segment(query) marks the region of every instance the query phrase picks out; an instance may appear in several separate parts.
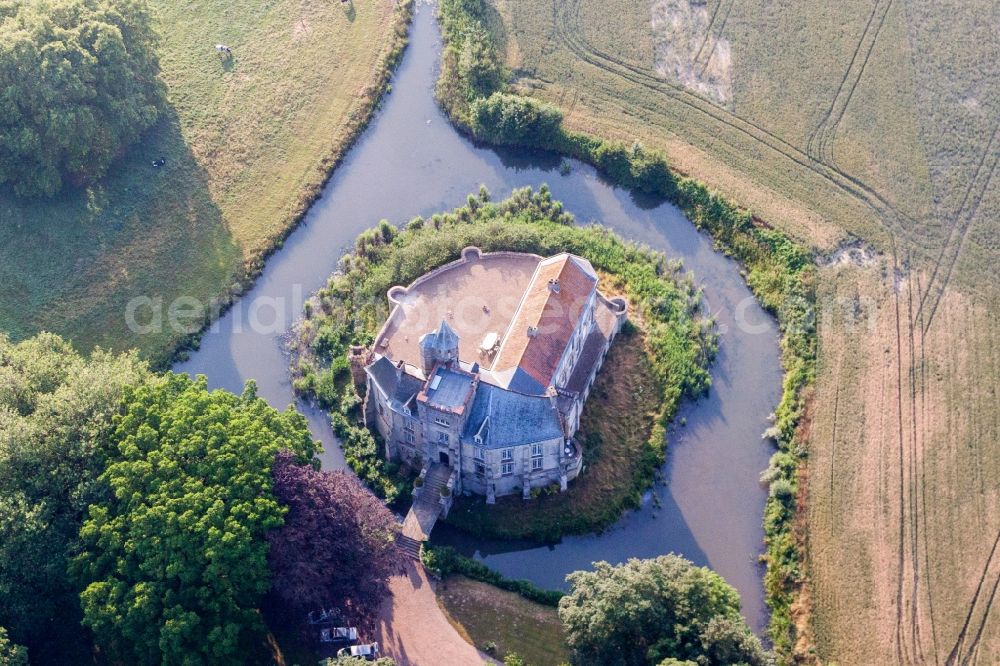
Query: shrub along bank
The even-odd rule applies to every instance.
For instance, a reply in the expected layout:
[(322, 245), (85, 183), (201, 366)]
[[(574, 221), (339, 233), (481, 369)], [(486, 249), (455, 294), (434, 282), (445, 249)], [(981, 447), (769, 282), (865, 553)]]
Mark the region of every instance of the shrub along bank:
[[(410, 488), (397, 466), (381, 457), (375, 436), (363, 425), (359, 388), (352, 379), (346, 356), (351, 345), (369, 345), (389, 313), (386, 292), (394, 285), (407, 284), (431, 269), (458, 258), (463, 247), (475, 245), (487, 252), (501, 250), (536, 253), (544, 256), (566, 251), (588, 258), (597, 270), (613, 278), (645, 326), (644, 347), (656, 401), (633, 461), (633, 473), (616, 481), (616, 485), (595, 501), (585, 504), (537, 500), (555, 514), (543, 523), (551, 527), (545, 534), (525, 531), (537, 523), (520, 519), (518, 513), (464, 512), (461, 506), (483, 502), (459, 497), (453, 513), (460, 526), (475, 533), (554, 539), (567, 532), (594, 531), (614, 521), (624, 509), (636, 505), (665, 456), (665, 428), (683, 397), (703, 394), (711, 382), (706, 368), (715, 350), (715, 337), (711, 323), (698, 317), (701, 296), (688, 277), (679, 274), (680, 265), (649, 249), (628, 243), (601, 227), (577, 227), (545, 188), (536, 193), (528, 189), (516, 191), (504, 202), (491, 203), (485, 190), (451, 213), (415, 219), (399, 232), (387, 222), (358, 236), (354, 252), (345, 256), (338, 273), (310, 301), (298, 330), (298, 358), (293, 369), (295, 389), (328, 409), (348, 462), (360, 477), (391, 502), (404, 495)], [(586, 470), (566, 494), (578, 492), (588, 480)]]
[(749, 286), (760, 301), (778, 319), (782, 335), (783, 391), (770, 432), (778, 448), (764, 477), (771, 487), (764, 514), (767, 572), (764, 579), (771, 613), (770, 635), (780, 659), (790, 660), (795, 638), (790, 606), (804, 579), (801, 547), (794, 535), (799, 464), (805, 457), (804, 444), (795, 433), (804, 408), (806, 389), (814, 382), (816, 356), (814, 270), (808, 254), (779, 232), (754, 224), (753, 217), (697, 181), (672, 172), (665, 157), (638, 144), (630, 146), (564, 130), (561, 126), (561, 110), (550, 104), (509, 93), (505, 83), (508, 77), (490, 31), (489, 7), (484, 0), (441, 0), (440, 16), (445, 45), (437, 98), (455, 124), (481, 141), (558, 151), (594, 165), (616, 184), (666, 198), (680, 208), (697, 227), (712, 235), (720, 249), (745, 266)]
[(529, 581), (508, 579), (489, 567), (471, 558), (462, 555), (449, 546), (436, 546), (426, 542), (421, 547), (421, 560), (425, 567), (441, 578), (457, 574), (513, 592), (531, 601), (551, 607), (558, 607), (559, 601), (566, 594), (562, 591), (542, 589)]

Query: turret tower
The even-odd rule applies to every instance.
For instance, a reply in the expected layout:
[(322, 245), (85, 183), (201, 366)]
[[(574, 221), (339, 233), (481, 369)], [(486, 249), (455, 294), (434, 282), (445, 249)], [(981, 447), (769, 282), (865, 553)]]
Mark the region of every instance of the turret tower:
[(457, 362), (459, 358), (459, 337), (446, 321), (442, 320), (438, 330), (421, 336), (419, 342), (423, 372), (428, 376), (436, 363), (446, 364), (450, 362)]

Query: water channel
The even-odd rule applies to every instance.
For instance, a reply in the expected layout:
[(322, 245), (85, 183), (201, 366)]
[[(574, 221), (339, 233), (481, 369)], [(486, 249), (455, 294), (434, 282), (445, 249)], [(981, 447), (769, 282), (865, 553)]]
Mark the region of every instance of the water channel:
[[(676, 207), (636, 196), (606, 183), (588, 166), (575, 162), (567, 175), (557, 156), (478, 148), (452, 128), (432, 99), (442, 45), (432, 6), (421, 3), (413, 20), (410, 43), (381, 110), (332, 178), (302, 224), (270, 259), (254, 287), (204, 335), (200, 349), (174, 370), (207, 376), (210, 386), (239, 392), (247, 379), (257, 380), (258, 394), (279, 409), (295, 402), (281, 337), (300, 314), (303, 299), (323, 284), (357, 234), (384, 218), (400, 225), (415, 215), (428, 215), (462, 205), (467, 195), (485, 183), (497, 201), (519, 186), (548, 184), (552, 192), (580, 222), (599, 221), (625, 237), (643, 242), (681, 260), (703, 287), (707, 306), (717, 319), (722, 333), (709, 396), (684, 406), (679, 415), (687, 424), (671, 428), (669, 459), (663, 470), (664, 483), (647, 493), (642, 506), (600, 535), (568, 538), (554, 546), (471, 540), (440, 523), (432, 537), (477, 557), (507, 576), (528, 579), (546, 587), (565, 587), (564, 576), (597, 560), (615, 562), (673, 552), (715, 569), (740, 591), (747, 620), (758, 632), (767, 622), (758, 557), (762, 549), (761, 519), (766, 493), (757, 480), (772, 450), (760, 437), (779, 398), (781, 377), (776, 323), (754, 302), (734, 262), (714, 251), (711, 240), (698, 232)], [(331, 470), (344, 467), (344, 461), (325, 415), (300, 403), (315, 437), (324, 443), (323, 465)]]

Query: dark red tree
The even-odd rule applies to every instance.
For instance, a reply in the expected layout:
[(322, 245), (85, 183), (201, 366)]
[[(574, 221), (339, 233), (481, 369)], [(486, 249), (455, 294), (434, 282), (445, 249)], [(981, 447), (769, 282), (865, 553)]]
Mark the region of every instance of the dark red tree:
[(283, 450), (277, 455), (273, 471), (275, 496), (288, 509), (283, 526), (269, 532), (270, 551), (268, 559), (272, 580), (272, 600), (279, 603), (283, 612), (301, 613), (320, 608), (339, 608), (354, 622), (373, 619), (388, 591), (389, 576), (402, 572), (405, 560), (393, 541), (398, 530), (394, 517), (384, 504), (353, 476), (343, 472), (323, 472), (297, 462), (293, 454)]

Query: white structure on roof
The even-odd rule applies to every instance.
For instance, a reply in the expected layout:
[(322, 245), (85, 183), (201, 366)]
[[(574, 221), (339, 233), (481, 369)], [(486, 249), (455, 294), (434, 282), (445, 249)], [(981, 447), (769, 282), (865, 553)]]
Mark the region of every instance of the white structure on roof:
[(562, 490), (581, 470), (580, 449), (573, 440), (585, 400), (612, 341), (627, 316), (624, 299), (606, 299), (597, 289), (598, 277), (588, 260), (566, 253), (547, 258), (518, 253), (482, 253), (476, 248), (465, 248), (461, 259), (422, 276), (408, 287), (393, 287), (388, 294), (394, 309), (374, 343), (365, 368), (368, 386), (365, 410), (367, 421), (383, 436), (387, 457), (402, 459), (422, 467), (437, 463), (450, 467), (453, 491), (466, 490), (488, 496), (486, 500), (520, 491), (528, 498), (531, 489), (558, 483)]

